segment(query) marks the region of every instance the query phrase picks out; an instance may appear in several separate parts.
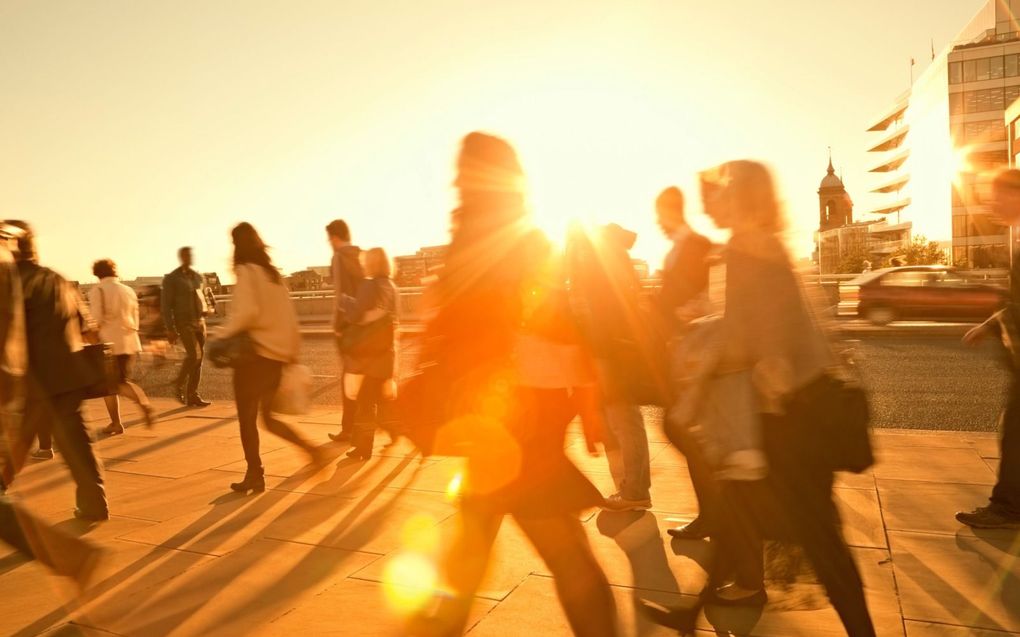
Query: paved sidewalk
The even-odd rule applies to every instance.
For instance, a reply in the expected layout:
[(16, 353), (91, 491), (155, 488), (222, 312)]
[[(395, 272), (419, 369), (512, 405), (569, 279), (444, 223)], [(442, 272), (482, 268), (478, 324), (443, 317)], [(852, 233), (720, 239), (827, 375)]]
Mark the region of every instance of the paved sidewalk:
[[(262, 448), (269, 489), (260, 496), (232, 495), (227, 486), (244, 472), (233, 404), (219, 402), (204, 410), (187, 410), (161, 399), (162, 420), (153, 431), (136, 424), (125, 435), (99, 440), (95, 448), (105, 465), (113, 519), (90, 530), (72, 519), (73, 486), (59, 459), (29, 465), (12, 490), (37, 513), (106, 547), (110, 552), (91, 592), (78, 599), (70, 584), (0, 548), (0, 635), (401, 635), (402, 615), (420, 599), (442, 545), (456, 524), (456, 508), (446, 493), (460, 468), (458, 459), (419, 459), (405, 444), (385, 449), (368, 463), (350, 461), (325, 435), (335, 430), (339, 415), (323, 408), (297, 420), (300, 433), (330, 449), (337, 459), (319, 472), (307, 468), (303, 454), (265, 433)], [(998, 446), (994, 435), (887, 430), (876, 433), (880, 461), (872, 473), (840, 476), (837, 491), (847, 536), (861, 568), (879, 635), (909, 637), (989, 637), (1020, 633), (1020, 534), (1001, 532), (976, 533), (955, 523), (953, 512), (985, 502), (997, 466)], [(669, 541), (665, 529), (691, 517), (695, 506), (682, 458), (666, 444), (657, 425), (651, 426), (654, 511), (644, 514), (588, 514), (585, 525), (617, 595), (623, 635), (653, 637), (674, 634), (635, 616), (635, 597), (666, 604), (701, 589), (707, 552), (704, 542)], [(569, 635), (546, 569), (511, 520), (501, 529), (491, 570), (474, 608), (471, 636)], [(795, 580), (779, 577), (782, 564), (771, 564), (770, 603), (764, 613), (711, 611), (700, 622), (704, 635), (822, 636), (844, 634), (820, 587), (802, 573)], [(588, 457), (577, 434), (570, 438), (570, 453), (605, 494), (612, 490), (605, 459)], [(97, 429), (106, 423), (101, 403), (88, 404), (89, 423)]]

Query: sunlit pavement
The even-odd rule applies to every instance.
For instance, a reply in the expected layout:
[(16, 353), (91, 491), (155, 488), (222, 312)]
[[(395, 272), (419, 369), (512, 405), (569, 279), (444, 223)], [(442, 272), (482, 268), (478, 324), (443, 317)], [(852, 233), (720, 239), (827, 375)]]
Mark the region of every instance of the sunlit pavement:
[[(261, 443), (269, 490), (259, 496), (232, 495), (227, 484), (241, 478), (244, 468), (232, 403), (220, 401), (203, 410), (186, 410), (161, 398), (162, 420), (153, 431), (133, 423), (125, 435), (97, 440), (95, 449), (104, 462), (113, 519), (90, 530), (72, 519), (73, 487), (59, 459), (30, 465), (12, 491), (42, 517), (105, 546), (109, 553), (92, 589), (79, 599), (70, 584), (6, 552), (0, 553), (0, 635), (402, 635), (403, 618), (427, 598), (440, 549), (457, 522), (449, 490), (460, 469), (457, 459), (419, 458), (405, 443), (385, 449), (381, 433), (376, 457), (367, 462), (350, 462), (326, 434), (335, 431), (340, 415), (325, 407), (295, 421), (301, 433), (336, 457), (322, 470), (307, 468), (303, 454), (267, 433)], [(860, 565), (879, 634), (912, 637), (1020, 634), (1020, 535), (1004, 532), (976, 533), (955, 523), (953, 512), (983, 503), (994, 480), (998, 451), (994, 434), (886, 430), (875, 434), (881, 462), (869, 474), (840, 476), (836, 490), (848, 539)], [(617, 597), (622, 635), (663, 636), (676, 633), (649, 624), (635, 613), (636, 598), (668, 605), (701, 589), (708, 546), (701, 542), (668, 540), (665, 529), (693, 516), (694, 500), (681, 456), (667, 446), (657, 426), (651, 426), (654, 511), (642, 514), (587, 514), (584, 524)], [(545, 567), (510, 520), (500, 532), (490, 573), (473, 609), (470, 635), (569, 635)], [(844, 635), (821, 590), (802, 572), (795, 581), (777, 576), (778, 566), (770, 563), (770, 603), (763, 614), (712, 609), (698, 621), (704, 635)], [(605, 459), (589, 457), (578, 434), (570, 437), (570, 453), (605, 494), (612, 489)], [(107, 422), (100, 403), (88, 404), (89, 423), (96, 430)]]

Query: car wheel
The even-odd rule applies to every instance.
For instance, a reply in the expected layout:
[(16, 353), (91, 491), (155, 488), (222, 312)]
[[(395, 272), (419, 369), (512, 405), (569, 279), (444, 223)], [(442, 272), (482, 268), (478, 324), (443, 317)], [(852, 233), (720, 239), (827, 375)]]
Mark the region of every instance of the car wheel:
[(895, 311), (891, 308), (886, 306), (872, 306), (866, 310), (865, 318), (874, 325), (883, 326), (887, 325), (896, 319)]

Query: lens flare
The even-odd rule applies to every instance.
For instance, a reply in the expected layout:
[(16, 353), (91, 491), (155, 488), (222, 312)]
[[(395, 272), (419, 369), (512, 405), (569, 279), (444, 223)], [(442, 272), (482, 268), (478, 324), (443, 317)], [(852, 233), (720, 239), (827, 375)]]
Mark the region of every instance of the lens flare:
[(463, 484), (463, 472), (458, 472), (452, 478), (446, 488), (446, 497), (448, 501), (454, 501), (459, 497)]
[(397, 555), (386, 565), (383, 575), (383, 583), (386, 600), (393, 610), (402, 614), (412, 614), (426, 605), (432, 598), (438, 582), (437, 570), (432, 562), (424, 555), (414, 552), (404, 552)]

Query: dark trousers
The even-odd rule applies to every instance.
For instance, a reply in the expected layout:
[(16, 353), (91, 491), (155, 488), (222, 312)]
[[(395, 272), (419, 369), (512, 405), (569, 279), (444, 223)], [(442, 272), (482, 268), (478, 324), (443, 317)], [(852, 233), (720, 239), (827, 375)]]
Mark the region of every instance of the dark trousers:
[(98, 549), (76, 536), (59, 530), (38, 519), (19, 505), (14, 504), (4, 497), (0, 495), (0, 540), (11, 546), (25, 558), (37, 560), (58, 574), (73, 577), (79, 575), (93, 560), (98, 559), (100, 553)]
[(194, 397), (197, 393), (201, 378), (202, 366), (204, 358), (204, 349), (206, 342), (206, 326), (204, 321), (199, 321), (188, 325), (178, 326), (178, 335), (181, 343), (185, 350), (186, 355), (176, 380), (176, 387), (184, 392), (186, 400)]
[(832, 495), (833, 472), (822, 464), (808, 433), (811, 423), (795, 423), (783, 418), (764, 416), (765, 451), (769, 462), (769, 478), (754, 482), (726, 482), (721, 490), (719, 550), (713, 580), (722, 579), (721, 571), (729, 570), (736, 575), (736, 582), (744, 588), (755, 589), (762, 587), (764, 575), (763, 537), (797, 542), (802, 546), (850, 637), (872, 637), (875, 633), (863, 591), (863, 584), (852, 555), (842, 535), (840, 519)]
[(686, 458), (688, 471), (698, 504), (700, 517), (708, 524), (710, 528), (715, 528), (719, 495), (719, 486), (712, 472), (711, 468), (698, 443), (685, 428), (673, 425), (666, 425), (665, 432), (668, 439)]
[(337, 350), (338, 354), (339, 368), (338, 378), (340, 379), (340, 385), (342, 400), (341, 432), (345, 432), (350, 433), (354, 431), (354, 425), (357, 415), (357, 400), (348, 398), (344, 389), (344, 375), (345, 371), (344, 356), (341, 347), (341, 339), (338, 335), (336, 339)]
[(242, 447), (247, 465), (247, 472), (252, 475), (263, 476), (263, 470), (259, 450), (258, 414), (261, 408), (264, 423), (268, 431), (307, 450), (312, 449), (290, 426), (274, 417), (271, 406), (280, 384), (284, 363), (257, 356), (253, 356), (252, 360), (244, 362), (235, 368), (233, 381)]
[(382, 396), (385, 379), (365, 376), (357, 396), (351, 442), (353, 447), (359, 450), (370, 453), (372, 449), (377, 425), (382, 424), (385, 417), (385, 401)]
[(1020, 517), (1020, 374), (1014, 373), (1011, 382), (1008, 396), (1001, 423), (1001, 457), (998, 480), (993, 489), (990, 501), (993, 509), (1009, 517)]
[(51, 431), (76, 484), (76, 506), (90, 517), (104, 517), (108, 510), (103, 480), (80, 409), (85, 394), (79, 390), (50, 397), (45, 396), (37, 389), (30, 389), (25, 404), (24, 415), (16, 433), (12, 438), (9, 461), (4, 468), (3, 479), (8, 485), (24, 464), (34, 439), (42, 431)]

